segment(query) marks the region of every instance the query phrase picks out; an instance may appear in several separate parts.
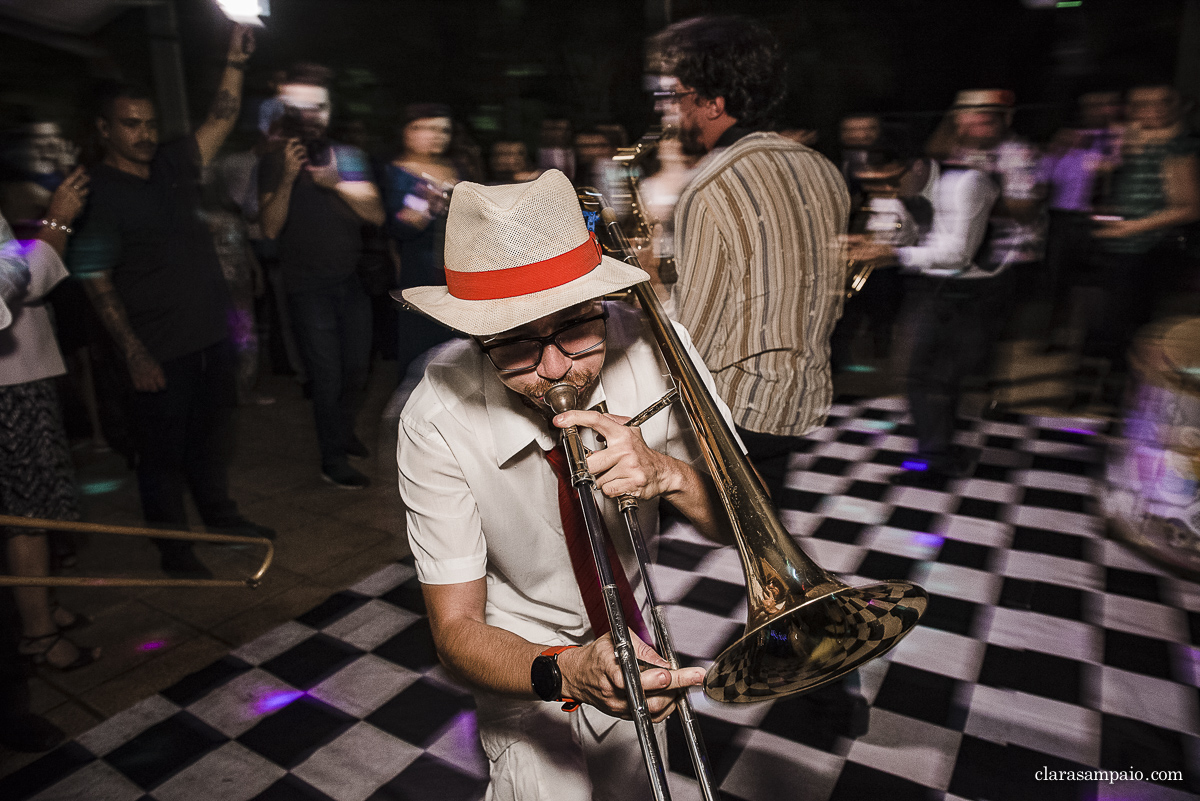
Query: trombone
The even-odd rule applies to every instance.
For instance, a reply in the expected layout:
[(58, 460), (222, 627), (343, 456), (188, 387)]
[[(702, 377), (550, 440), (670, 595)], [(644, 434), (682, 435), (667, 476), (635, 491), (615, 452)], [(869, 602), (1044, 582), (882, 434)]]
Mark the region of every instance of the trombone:
[[(655, 225), (641, 191), (642, 169), (643, 163), (658, 150), (660, 144), (667, 132), (656, 126), (647, 131), (634, 145), (618, 149), (612, 161), (621, 168), (621, 184), (619, 184), (617, 202), (623, 208), (628, 208), (630, 227), (636, 237), (649, 243), (653, 242)], [(668, 288), (679, 280), (673, 253), (660, 255), (656, 269), (656, 274), (660, 283)]]
[[(929, 599), (923, 588), (906, 581), (888, 581), (854, 589), (815, 563), (798, 547), (781, 521), (663, 309), (652, 286), (644, 282), (633, 288), (679, 393), (726, 512), (739, 550), (748, 593), (748, 620), (743, 637), (719, 655), (706, 674), (703, 691), (715, 701), (730, 703), (770, 700), (809, 691), (844, 676), (892, 649), (916, 624), (926, 608)], [(636, 664), (627, 667), (623, 649), (629, 651), (629, 634), (618, 605), (609, 604), (610, 620), (652, 787), (659, 801), (669, 798), (661, 759), (642, 695)], [(709, 774), (698, 727), (683, 698), (680, 705), (693, 762), (706, 799), (719, 798)], [(605, 207), (600, 214), (610, 248), (625, 262), (638, 267), (637, 257), (628, 244), (612, 209)], [(612, 572), (605, 553), (592, 542), (607, 599)], [(649, 598), (653, 599), (644, 548), (637, 548), (639, 530), (630, 531)], [(656, 611), (653, 617), (659, 647), (665, 656), (674, 650)], [(577, 432), (569, 437), (564, 429), (564, 448), (578, 450), (576, 461), (585, 457)], [(580, 189), (581, 204), (593, 206), (602, 199), (595, 190)], [(581, 503), (596, 515), (594, 494), (580, 491)], [(590, 475), (578, 477), (577, 487), (587, 488)]]
[[(625, 620), (611, 562), (606, 551), (600, 510), (595, 497), (596, 483), (586, 464), (587, 452), (576, 426), (562, 429), (561, 438), (571, 476), (571, 482), (577, 493), (597, 570), (611, 630), (615, 653), (620, 666), (633, 718), (652, 790), (657, 801), (669, 801), (670, 795), (666, 777), (666, 766), (656, 739), (641, 680), (641, 671), (633, 647), (629, 628)], [(545, 400), (556, 414), (576, 409), (578, 402), (577, 388), (565, 382), (553, 385), (545, 394)], [(643, 555), (639, 552), (639, 563)]]
[(271, 541), (261, 537), (153, 529), (138, 527), (114, 526), (90, 523), (0, 515), (0, 526), (45, 530), (56, 530), (83, 533), (109, 534), (174, 540), (208, 542), (231, 545), (249, 545), (266, 548), (261, 566), (249, 577), (244, 579), (208, 579), (144, 578), (132, 577), (20, 576), (0, 575), (0, 587), (46, 586), (53, 587), (239, 587), (256, 588), (273, 561), (275, 547)]

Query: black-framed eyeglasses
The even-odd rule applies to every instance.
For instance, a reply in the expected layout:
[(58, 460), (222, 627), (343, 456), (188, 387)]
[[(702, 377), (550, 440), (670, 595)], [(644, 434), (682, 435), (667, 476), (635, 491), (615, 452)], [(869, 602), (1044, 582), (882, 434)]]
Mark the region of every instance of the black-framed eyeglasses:
[(596, 350), (606, 341), (606, 321), (609, 315), (607, 308), (603, 308), (599, 313), (569, 322), (561, 328), (544, 337), (530, 337), (487, 344), (480, 342), (480, 347), (487, 355), (497, 370), (502, 373), (513, 373), (526, 371), (538, 367), (547, 345), (552, 344), (566, 357), (575, 358)]
[(696, 90), (688, 90), (684, 91), (674, 90), (660, 90), (653, 93), (655, 99), (664, 100), (677, 103), (685, 96), (697, 94)]

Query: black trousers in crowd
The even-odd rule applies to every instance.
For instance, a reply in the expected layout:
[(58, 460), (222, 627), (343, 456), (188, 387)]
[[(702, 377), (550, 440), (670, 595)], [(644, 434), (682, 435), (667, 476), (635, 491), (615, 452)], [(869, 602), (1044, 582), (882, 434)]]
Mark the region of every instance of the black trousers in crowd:
[(869, 324), (875, 357), (880, 358), (887, 356), (891, 347), (893, 329), (903, 303), (905, 290), (904, 278), (897, 267), (888, 267), (873, 270), (861, 292), (846, 300), (842, 316), (835, 327), (831, 340), (832, 362), (835, 370), (843, 370), (853, 363), (852, 345), (864, 320)]
[[(188, 489), (205, 524), (214, 527), (236, 525), (241, 519), (228, 491), (227, 467), (232, 451), (232, 413), (236, 403), (235, 357), (229, 340), (223, 340), (205, 349), (162, 363), (167, 387), (160, 392), (134, 392), (132, 424), (138, 447), (137, 475), (144, 517), (149, 524), (169, 528), (187, 528), (184, 490)], [(169, 541), (160, 541), (160, 548), (170, 549)]]
[(347, 464), (347, 449), (355, 439), (355, 421), (364, 401), (370, 366), (372, 333), (371, 302), (358, 276), (352, 274), (340, 283), (323, 289), (289, 293), (288, 297), (296, 336), (312, 386), (312, 399), (316, 430), (321, 454), (322, 469), (327, 470)]
[(993, 345), (1003, 331), (1011, 306), (1014, 273), (1006, 271), (996, 276), (979, 279), (963, 279), (920, 277), (914, 283), (910, 296), (913, 344), (907, 377), (907, 393), (918, 441), (918, 453), (935, 471), (951, 468), (951, 446), (963, 380), (976, 371), (987, 375)]
[(1177, 247), (1161, 246), (1143, 253), (1100, 252), (1096, 254), (1096, 268), (1104, 298), (1101, 313), (1090, 330), (1085, 350), (1090, 355), (1108, 358), (1115, 373), (1126, 372), (1128, 348), (1140, 329), (1154, 318), (1158, 305), (1176, 293), (1189, 287), (1194, 266)]

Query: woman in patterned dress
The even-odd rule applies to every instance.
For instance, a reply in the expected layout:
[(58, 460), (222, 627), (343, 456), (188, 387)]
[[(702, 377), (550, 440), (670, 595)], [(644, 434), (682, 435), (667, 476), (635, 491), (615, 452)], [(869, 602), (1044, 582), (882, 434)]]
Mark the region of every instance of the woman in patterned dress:
[[(72, 521), (79, 517), (75, 479), (54, 379), (66, 372), (44, 300), (49, 291), (68, 274), (61, 260), (72, 222), (83, 207), (88, 179), (82, 168), (74, 170), (53, 194), (36, 240), (29, 242), (16, 241), (7, 222), (0, 218), (0, 262), (9, 276), (23, 276), (23, 287), (14, 281), (1, 282), (2, 307), (0, 338), (0, 514)], [(20, 653), (35, 663), (67, 671), (93, 663), (100, 653), (99, 648), (81, 648), (63, 635), (87, 620), (51, 603), (47, 587), (17, 587), (12, 591), (21, 623)], [(46, 576), (49, 571), (49, 551), (45, 531), (12, 528), (3, 530), (9, 572), (21, 576)]]

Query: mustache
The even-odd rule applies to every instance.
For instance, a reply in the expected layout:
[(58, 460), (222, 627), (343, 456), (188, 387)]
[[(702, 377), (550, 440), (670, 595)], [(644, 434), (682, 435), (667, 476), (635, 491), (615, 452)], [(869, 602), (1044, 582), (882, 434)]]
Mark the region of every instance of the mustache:
[(540, 378), (537, 383), (527, 389), (526, 395), (540, 404), (545, 405), (544, 397), (551, 387), (557, 384), (566, 383), (574, 387), (582, 398), (584, 391), (594, 383), (596, 376), (590, 372), (571, 370), (567, 375), (560, 379), (552, 381)]

